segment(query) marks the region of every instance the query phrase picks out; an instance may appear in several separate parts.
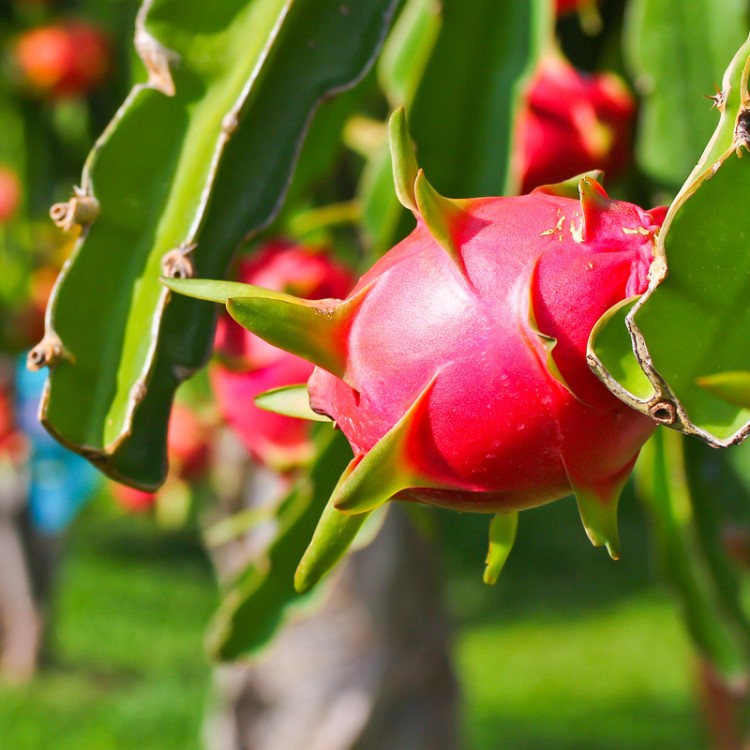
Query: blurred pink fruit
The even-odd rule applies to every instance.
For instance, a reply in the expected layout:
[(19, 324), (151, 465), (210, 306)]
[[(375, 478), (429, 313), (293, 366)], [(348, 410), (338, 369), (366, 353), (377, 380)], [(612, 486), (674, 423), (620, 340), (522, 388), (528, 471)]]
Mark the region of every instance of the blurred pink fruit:
[[(310, 457), (309, 424), (304, 421), (259, 409), (254, 402), (256, 396), (273, 388), (306, 383), (314, 367), (305, 360), (276, 348), (244, 329), (225, 314), (219, 320), (215, 342), (218, 359), (209, 372), (219, 408), (229, 424), (233, 427), (255, 460), (281, 471), (289, 469)], [(354, 280), (349, 271), (325, 252), (275, 240), (265, 246), (257, 255), (240, 263), (238, 277), (240, 281), (311, 299), (345, 296)]]
[(15, 59), (26, 83), (35, 90), (51, 98), (84, 96), (101, 84), (109, 71), (111, 64), (110, 44), (107, 35), (98, 27), (82, 21), (71, 21), (60, 25), (40, 27), (22, 34), (17, 41), (15, 49)]
[(13, 218), (17, 211), (22, 197), (22, 187), (20, 181), (16, 172), (8, 167), (0, 165), (0, 224), (7, 222)]
[[(168, 429), (167, 446), (170, 464), (168, 480), (177, 479), (188, 482), (198, 480), (207, 472), (210, 462), (212, 429), (203, 422), (193, 409), (179, 402), (175, 402), (172, 408)], [(117, 502), (128, 512), (145, 512), (152, 508), (156, 501), (157, 493), (145, 492), (128, 486), (112, 482), (112, 493)]]
[(526, 109), (519, 118), (518, 170), (521, 177), (521, 192), (526, 193), (541, 185), (555, 183), (594, 169), (603, 170), (610, 178), (617, 175), (629, 161), (631, 133), (635, 111), (634, 101), (624, 84), (616, 75), (607, 73), (591, 75), (578, 72), (561, 54), (552, 54), (544, 58), (531, 85)]

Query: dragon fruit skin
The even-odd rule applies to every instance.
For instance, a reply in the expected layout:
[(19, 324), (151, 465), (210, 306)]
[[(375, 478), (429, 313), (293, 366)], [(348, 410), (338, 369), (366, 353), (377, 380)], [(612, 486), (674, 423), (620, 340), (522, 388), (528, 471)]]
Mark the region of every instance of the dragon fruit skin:
[[(254, 403), (255, 397), (274, 388), (305, 383), (312, 373), (313, 365), (302, 358), (281, 350), (251, 333), (225, 315), (220, 318), (215, 339), (215, 348), (219, 358), (210, 371), (212, 385), (219, 409), (255, 460), (280, 471), (285, 471), (309, 459), (312, 451), (309, 426), (305, 421), (260, 409)], [(241, 262), (238, 269), (239, 280), (279, 291), (289, 291), (303, 298), (334, 297), (344, 296), (354, 283), (351, 273), (327, 253), (276, 239), (266, 244), (256, 255)]]
[[(505, 513), (553, 501), (572, 492), (606, 505), (614, 503), (639, 451), (655, 424), (614, 398), (587, 368), (585, 351), (590, 331), (601, 315), (622, 299), (645, 291), (654, 238), (663, 217), (661, 212), (648, 213), (631, 204), (611, 201), (594, 179), (582, 179), (580, 201), (539, 190), (525, 197), (464, 200), (460, 225), (455, 230), (463, 268), (436, 242), (421, 218), (415, 231), (387, 254), (358, 282), (349, 299), (361, 297), (341, 346), (347, 351), (343, 380), (318, 367), (309, 382), (312, 409), (330, 416), (347, 436), (355, 452), (354, 467), (383, 443), (384, 437), (409, 412), (409, 423), (395, 466), (388, 455), (388, 485), (396, 497), (411, 498), (456, 509)], [(359, 499), (338, 502), (342, 509), (365, 509)]]
[(626, 166), (630, 152), (631, 133), (635, 114), (635, 102), (623, 83), (614, 73), (588, 74), (578, 72), (558, 51), (544, 57), (531, 83), (527, 103), (518, 120), (519, 141), (517, 170), (521, 177), (521, 193), (526, 193), (538, 186), (564, 180), (573, 175), (595, 169), (603, 170), (611, 177), (615, 177)]

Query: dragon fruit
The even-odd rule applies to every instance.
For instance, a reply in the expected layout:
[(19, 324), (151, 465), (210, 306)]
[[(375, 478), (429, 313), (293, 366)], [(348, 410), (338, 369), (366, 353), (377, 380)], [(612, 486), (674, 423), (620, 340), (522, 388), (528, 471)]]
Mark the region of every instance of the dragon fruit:
[(18, 38), (15, 48), (15, 62), (26, 84), (41, 95), (54, 99), (86, 96), (99, 86), (110, 71), (112, 60), (110, 41), (104, 31), (97, 26), (80, 20), (71, 20), (60, 24), (40, 27), (27, 31)]
[[(514, 538), (518, 511), (575, 494), (585, 528), (594, 545), (606, 545), (612, 557), (619, 556), (616, 512), (619, 495), (640, 449), (656, 427), (654, 422), (626, 406), (607, 390), (587, 367), (586, 350), (591, 330), (602, 315), (622, 300), (645, 292), (656, 237), (666, 210), (645, 211), (633, 204), (611, 200), (592, 174), (513, 198), (445, 199), (434, 190), (417, 166), (401, 110), (393, 115), (390, 128), (397, 194), (417, 218), (417, 229), (373, 265), (344, 300), (329, 299), (311, 302), (253, 287), (231, 287), (226, 294), (227, 309), (235, 319), (270, 341), (317, 364), (308, 384), (312, 410), (330, 417), (349, 440), (355, 456), (336, 487), (303, 564), (298, 588), (305, 589), (333, 560), (331, 552), (370, 512), (390, 499), (412, 500), (458, 510), (496, 513), (490, 528), (490, 550), (485, 580), (494, 581)], [(171, 288), (200, 296), (201, 281), (173, 283)]]
[(531, 83), (527, 103), (518, 120), (519, 136), (518, 162), (515, 166), (521, 176), (521, 192), (526, 193), (538, 186), (566, 179), (572, 175), (595, 169), (605, 170), (610, 177), (616, 176), (627, 163), (630, 150), (630, 138), (635, 112), (634, 100), (623, 83), (615, 74), (585, 74), (578, 71), (558, 51), (544, 57)]
[[(220, 410), (255, 460), (280, 471), (286, 471), (309, 459), (312, 454), (309, 426), (305, 421), (258, 408), (254, 402), (255, 397), (264, 392), (285, 386), (306, 383), (314, 366), (305, 360), (274, 347), (246, 330), (226, 315), (220, 318), (215, 339), (216, 362), (210, 370), (213, 389)], [(306, 299), (344, 296), (355, 282), (352, 274), (326, 252), (278, 240), (266, 244), (256, 255), (241, 262), (238, 271), (240, 281), (280, 291), (288, 291)]]

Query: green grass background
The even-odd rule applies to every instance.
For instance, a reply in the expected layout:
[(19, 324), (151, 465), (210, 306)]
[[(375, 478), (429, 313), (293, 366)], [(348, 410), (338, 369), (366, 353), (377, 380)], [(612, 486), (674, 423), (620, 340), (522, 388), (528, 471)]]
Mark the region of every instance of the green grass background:
[[(705, 746), (693, 696), (691, 652), (673, 606), (651, 572), (645, 524), (630, 499), (622, 514), (623, 559), (614, 563), (586, 540), (572, 500), (522, 514), (517, 546), (498, 585), (489, 589), (480, 582), (487, 519), (443, 513), (437, 515), (447, 553), (443, 560), (447, 606), (456, 624), (456, 661), (464, 689), (464, 733), (466, 750), (662, 750), (666, 747), (698, 750)], [(192, 532), (166, 533), (139, 518), (115, 517), (96, 508), (89, 509), (71, 531), (61, 575), (51, 664), (34, 682), (22, 688), (0, 688), (0, 748), (13, 750), (197, 750), (210, 670), (202, 652), (202, 635), (216, 598), (211, 571)]]

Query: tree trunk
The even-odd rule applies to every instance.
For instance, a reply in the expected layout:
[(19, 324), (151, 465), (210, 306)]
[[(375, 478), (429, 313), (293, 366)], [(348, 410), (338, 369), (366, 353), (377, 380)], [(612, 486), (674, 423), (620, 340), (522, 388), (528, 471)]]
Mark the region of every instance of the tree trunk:
[[(458, 693), (449, 653), (449, 628), (441, 607), (434, 551), (399, 507), (393, 507), (376, 539), (339, 566), (314, 610), (294, 618), (282, 627), (271, 644), (252, 662), (218, 667), (215, 671), (215, 704), (205, 720), (204, 737), (208, 750), (403, 750), (456, 750)], [(218, 556), (218, 565), (226, 570), (230, 558)]]

